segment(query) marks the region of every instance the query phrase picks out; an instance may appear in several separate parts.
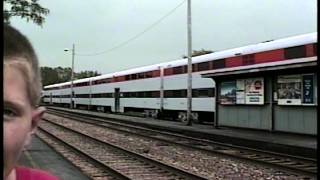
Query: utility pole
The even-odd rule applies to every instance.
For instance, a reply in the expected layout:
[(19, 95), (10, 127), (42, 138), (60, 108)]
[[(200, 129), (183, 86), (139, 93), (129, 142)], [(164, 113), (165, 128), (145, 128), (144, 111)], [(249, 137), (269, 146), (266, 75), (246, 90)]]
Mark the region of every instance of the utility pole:
[(72, 51), (72, 66), (71, 81), (71, 109), (75, 108), (72, 106), (74, 106), (73, 102), (74, 94), (73, 88), (74, 74), (74, 62), (75, 48), (75, 44), (73, 44)]
[[(73, 88), (74, 72), (74, 64), (75, 48), (75, 44), (73, 44), (72, 51), (72, 59), (71, 74), (71, 84), (70, 88), (71, 86), (70, 90), (71, 89), (70, 103), (70, 107), (72, 110), (73, 106), (73, 99), (74, 93)], [(65, 51), (71, 51), (67, 48), (65, 49), (63, 50)]]
[(192, 119), (191, 115), (192, 105), (192, 40), (191, 23), (191, 0), (188, 0), (188, 22), (188, 61), (188, 81), (187, 98), (188, 98), (187, 103), (187, 120), (186, 125), (190, 126), (191, 124), (192, 126)]

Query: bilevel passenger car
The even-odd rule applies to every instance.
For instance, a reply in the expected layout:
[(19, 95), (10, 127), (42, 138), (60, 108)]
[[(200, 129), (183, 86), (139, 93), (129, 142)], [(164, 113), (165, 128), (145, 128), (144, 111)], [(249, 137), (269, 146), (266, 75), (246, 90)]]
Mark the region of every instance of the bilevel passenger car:
[[(174, 119), (185, 120), (187, 107), (187, 59), (181, 59), (175, 61), (131, 69), (90, 78), (75, 80), (73, 88), (74, 96), (71, 101), (71, 83), (69, 82), (45, 86), (43, 92), (43, 102), (52, 105), (59, 105), (69, 107), (71, 103), (77, 108), (85, 107), (92, 110), (96, 110), (114, 112), (144, 112), (145, 116), (160, 117), (173, 117)], [(282, 39), (269, 41), (243, 47), (221, 51), (195, 57), (192, 58), (193, 63), (192, 84), (192, 116), (196, 122), (198, 120), (213, 121), (215, 109), (215, 82), (211, 79), (201, 77), (201, 74), (217, 69), (250, 65), (276, 62), (309, 57), (316, 56), (317, 42), (317, 33), (306, 34)]]

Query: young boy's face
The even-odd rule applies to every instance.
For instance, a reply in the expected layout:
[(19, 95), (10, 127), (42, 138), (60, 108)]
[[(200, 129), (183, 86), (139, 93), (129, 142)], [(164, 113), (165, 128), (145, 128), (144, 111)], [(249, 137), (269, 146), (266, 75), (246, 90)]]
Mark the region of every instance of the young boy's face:
[(31, 106), (28, 96), (27, 91), (27, 85), (23, 76), (21, 72), (17, 68), (9, 66), (4, 67), (4, 110), (3, 114), (4, 136), (4, 168), (3, 173), (4, 177), (8, 177), (8, 176), (16, 164), (22, 151), (24, 146), (30, 142), (32, 133), (33, 133), (45, 109), (39, 108), (36, 109)]

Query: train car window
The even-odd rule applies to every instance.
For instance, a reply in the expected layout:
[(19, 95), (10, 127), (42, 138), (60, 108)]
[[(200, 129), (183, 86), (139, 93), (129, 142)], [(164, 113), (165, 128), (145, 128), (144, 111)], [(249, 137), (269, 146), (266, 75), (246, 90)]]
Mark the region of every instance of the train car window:
[(139, 79), (143, 79), (144, 77), (144, 73), (138, 73), (137, 77), (138, 76), (137, 78)]
[(220, 60), (216, 60), (212, 61), (213, 69), (215, 69), (224, 68), (225, 66), (225, 59), (218, 59)]
[(198, 89), (192, 89), (192, 97), (198, 97)]
[(248, 55), (244, 55), (242, 56), (243, 64), (244, 65), (249, 65), (254, 64), (254, 60), (255, 60), (254, 58), (254, 54), (249, 54)]
[(183, 67), (183, 73), (187, 73), (188, 71), (188, 66), (186, 65), (184, 66)]
[(183, 72), (183, 66), (177, 66), (179, 67), (174, 67), (173, 70), (173, 74), (182, 74)]
[(153, 75), (152, 71), (147, 72), (145, 74), (145, 78), (152, 78), (152, 73)]
[(198, 97), (209, 97), (209, 90), (207, 89), (199, 89), (198, 92)]
[(182, 97), (186, 97), (187, 93), (187, 91), (185, 90), (174, 90), (173, 93), (173, 97), (178, 97), (176, 98)]
[(165, 91), (164, 92), (164, 97), (167, 98), (173, 97), (173, 92), (171, 90), (167, 90)]
[(137, 97), (141, 98), (145, 97), (145, 92), (137, 92)]
[(285, 48), (285, 57), (286, 59), (290, 59), (299, 58), (306, 57), (306, 50), (305, 46), (295, 46), (297, 47)]
[(173, 93), (173, 97), (181, 97), (182, 96), (182, 92), (179, 90), (173, 90), (172, 93), (173, 91), (172, 95)]
[(134, 79), (137, 79), (137, 75), (136, 74), (132, 74), (131, 77), (132, 81)]
[[(198, 70), (198, 65), (196, 64), (192, 64), (192, 72), (196, 72), (200, 70)], [(187, 71), (186, 72), (187, 74)]]
[(138, 97), (137, 93), (135, 92), (131, 92), (130, 98), (131, 97)]
[(89, 98), (89, 94), (76, 94), (75, 97), (78, 98)]
[(153, 91), (152, 93), (152, 97), (155, 98), (159, 98), (160, 96), (160, 91)]
[(125, 78), (125, 80), (130, 80), (130, 75), (126, 75)]
[(108, 83), (112, 82), (112, 79), (110, 78), (105, 78), (107, 79), (103, 79), (102, 83)]
[(70, 97), (69, 93), (68, 95), (61, 95), (61, 98), (70, 98)]
[(210, 65), (209, 62), (201, 62), (203, 63), (198, 63), (198, 71), (202, 71), (209, 70), (210, 69)]
[[(94, 98), (111, 98), (112, 97), (112, 93), (95, 93), (97, 94), (92, 94), (91, 97)], [(89, 95), (88, 93), (86, 97), (89, 97)]]
[(152, 73), (152, 77), (156, 77), (160, 76), (160, 70), (156, 70), (151, 72)]
[(148, 98), (152, 97), (152, 91), (146, 91), (144, 95), (146, 95), (144, 96)]
[(130, 92), (123, 92), (123, 96), (124, 98), (128, 98), (130, 94), (128, 93)]
[(215, 88), (209, 88), (208, 92), (208, 96), (211, 97), (215, 97)]

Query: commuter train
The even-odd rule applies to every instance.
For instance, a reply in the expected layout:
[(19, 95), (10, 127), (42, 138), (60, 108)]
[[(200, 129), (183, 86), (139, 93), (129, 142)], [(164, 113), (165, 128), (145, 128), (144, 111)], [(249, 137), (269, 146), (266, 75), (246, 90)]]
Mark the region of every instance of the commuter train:
[[(42, 101), (47, 104), (65, 106), (69, 107), (71, 105), (76, 108), (84, 108), (92, 110), (105, 111), (117, 113), (130, 112), (142, 112), (145, 116), (158, 117), (171, 117), (178, 120), (185, 121), (187, 108), (187, 58), (173, 61), (146, 66), (98, 76), (73, 81), (73, 86), (71, 89), (71, 82), (62, 83), (50, 85), (44, 87)], [(195, 57), (192, 58), (192, 117), (194, 121), (213, 121), (215, 109), (215, 82), (209, 78), (201, 78), (202, 74), (225, 68), (267, 63), (273, 63), (277, 61), (289, 60), (293, 57), (299, 57), (303, 58), (317, 55), (317, 33), (310, 33), (297, 36), (275, 40), (268, 41), (252, 45), (212, 53)]]

